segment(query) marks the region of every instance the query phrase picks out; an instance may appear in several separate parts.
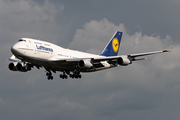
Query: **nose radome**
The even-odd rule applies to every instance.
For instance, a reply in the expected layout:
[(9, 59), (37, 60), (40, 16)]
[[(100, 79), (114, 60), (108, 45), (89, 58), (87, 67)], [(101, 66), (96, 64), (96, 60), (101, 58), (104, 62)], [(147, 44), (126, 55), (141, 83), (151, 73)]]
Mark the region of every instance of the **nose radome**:
[(11, 47), (11, 51), (13, 54), (17, 54), (18, 50), (18, 45), (16, 44)]
[(24, 55), (25, 51), (25, 50), (28, 46), (23, 42), (19, 42), (15, 44), (11, 47), (11, 51), (14, 55), (19, 56)]

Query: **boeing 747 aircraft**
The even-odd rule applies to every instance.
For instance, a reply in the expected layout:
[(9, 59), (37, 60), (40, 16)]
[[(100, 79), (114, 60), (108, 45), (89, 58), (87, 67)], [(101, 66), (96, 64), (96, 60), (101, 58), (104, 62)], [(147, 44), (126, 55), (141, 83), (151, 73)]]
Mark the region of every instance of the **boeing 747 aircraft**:
[(60, 78), (65, 79), (69, 78), (68, 77), (68, 76), (72, 78), (81, 78), (81, 72), (93, 72), (101, 70), (115, 67), (120, 66), (126, 66), (132, 64), (133, 61), (144, 60), (147, 58), (138, 58), (140, 57), (155, 54), (167, 52), (169, 52), (174, 48), (172, 47), (167, 50), (158, 51), (143, 53), (136, 54), (122, 55), (118, 56), (118, 51), (119, 51), (122, 34), (122, 32), (117, 31), (110, 40), (106, 47), (104, 49), (101, 54), (97, 55), (78, 51), (63, 48), (54, 44), (47, 42), (39, 40), (27, 38), (22, 38), (15, 44), (11, 47), (11, 51), (13, 54), (11, 58), (9, 60), (13, 62), (9, 64), (9, 69), (13, 71), (25, 72), (29, 71), (34, 67), (38, 68), (43, 67), (45, 68), (48, 80), (52, 80), (53, 79), (52, 72), (56, 73), (58, 71), (62, 72), (62, 74), (60, 74)]

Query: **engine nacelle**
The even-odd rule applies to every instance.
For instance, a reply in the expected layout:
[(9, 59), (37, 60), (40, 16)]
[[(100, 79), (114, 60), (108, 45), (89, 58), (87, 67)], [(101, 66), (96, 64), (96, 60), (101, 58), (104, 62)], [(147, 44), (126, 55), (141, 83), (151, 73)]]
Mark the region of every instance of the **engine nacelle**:
[(91, 64), (91, 59), (83, 59), (85, 60), (80, 60), (78, 63), (78, 67), (81, 68), (89, 68), (93, 66), (92, 62)]
[(11, 71), (15, 71), (26, 72), (32, 69), (31, 68), (31, 67), (28, 63), (24, 65), (21, 64), (23, 63), (11, 63), (9, 64), (9, 68)]
[(16, 64), (18, 63), (10, 63), (9, 66), (8, 66), (11, 71), (18, 71), (16, 68)]
[(132, 60), (131, 62), (125, 55), (124, 57), (120, 57), (117, 59), (117, 63), (122, 66), (126, 66), (130, 64), (132, 64)]
[(19, 63), (16, 65), (16, 69), (19, 71), (22, 71), (23, 68), (21, 63)]

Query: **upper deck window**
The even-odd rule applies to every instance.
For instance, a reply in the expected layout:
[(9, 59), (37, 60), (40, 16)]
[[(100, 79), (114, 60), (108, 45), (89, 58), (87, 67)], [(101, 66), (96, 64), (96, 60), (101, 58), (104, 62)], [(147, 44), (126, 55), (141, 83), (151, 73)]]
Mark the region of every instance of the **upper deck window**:
[(46, 46), (51, 46), (48, 44), (43, 44)]
[(26, 40), (21, 39), (17, 42), (24, 41), (26, 42)]
[(37, 44), (41, 44), (43, 43), (35, 42), (33, 43)]

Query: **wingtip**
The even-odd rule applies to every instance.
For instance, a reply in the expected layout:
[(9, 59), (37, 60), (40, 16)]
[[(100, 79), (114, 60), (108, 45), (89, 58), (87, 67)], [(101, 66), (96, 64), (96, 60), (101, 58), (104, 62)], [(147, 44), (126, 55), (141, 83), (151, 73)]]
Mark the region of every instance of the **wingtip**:
[(171, 52), (174, 47), (173, 45), (168, 51), (169, 52)]
[(165, 52), (171, 52), (174, 47), (173, 45), (170, 49), (162, 51)]

